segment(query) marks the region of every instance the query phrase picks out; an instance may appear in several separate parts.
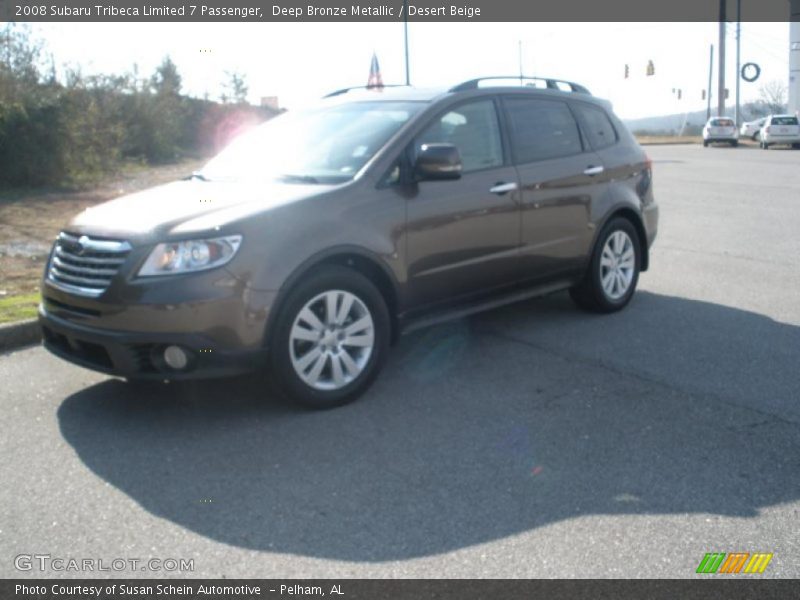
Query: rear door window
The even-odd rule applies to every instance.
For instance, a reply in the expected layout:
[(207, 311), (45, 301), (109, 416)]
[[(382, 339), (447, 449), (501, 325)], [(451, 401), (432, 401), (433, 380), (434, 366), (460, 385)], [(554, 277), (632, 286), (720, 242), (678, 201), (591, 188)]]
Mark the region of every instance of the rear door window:
[(532, 98), (507, 97), (504, 103), (508, 118), (512, 150), (517, 163), (522, 164), (573, 155), (583, 152), (583, 146), (577, 122), (566, 103), (562, 101)]

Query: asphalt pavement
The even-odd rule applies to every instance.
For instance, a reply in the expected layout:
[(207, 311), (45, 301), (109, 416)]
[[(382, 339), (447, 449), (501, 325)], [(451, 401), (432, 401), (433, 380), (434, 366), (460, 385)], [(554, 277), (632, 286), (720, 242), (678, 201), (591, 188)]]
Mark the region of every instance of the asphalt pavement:
[(606, 317), (577, 311), (565, 293), (530, 301), (418, 332), (402, 339), (374, 387), (357, 403), (329, 412), (306, 412), (272, 397), (258, 377), (131, 389), (120, 381), (69, 365), (34, 347), (0, 356), (0, 577), (59, 576), (151, 576), (164, 574), (130, 569), (90, 573), (15, 569), (15, 556), (31, 554), (96, 559), (192, 559), (195, 570), (171, 575), (203, 577), (691, 577), (706, 552), (769, 552), (775, 555), (762, 577), (800, 577), (800, 151), (690, 146), (652, 146), (656, 195), (661, 207), (661, 229), (636, 297), (626, 311)]

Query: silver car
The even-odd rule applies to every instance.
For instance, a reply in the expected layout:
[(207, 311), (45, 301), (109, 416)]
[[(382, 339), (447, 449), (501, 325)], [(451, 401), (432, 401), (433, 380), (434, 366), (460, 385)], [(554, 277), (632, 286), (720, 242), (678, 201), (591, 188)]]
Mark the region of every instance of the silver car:
[(760, 136), (760, 131), (764, 125), (766, 120), (766, 117), (752, 121), (743, 123), (740, 129), (740, 137), (753, 139), (753, 141), (757, 141)]
[(718, 142), (728, 143), (735, 147), (738, 145), (738, 134), (734, 122), (731, 118), (723, 117), (712, 117), (706, 124), (703, 129), (703, 144), (705, 148), (711, 143)]
[(800, 149), (800, 124), (797, 116), (789, 115), (770, 115), (767, 119), (760, 133), (760, 145), (762, 149), (768, 149), (770, 145), (783, 144), (788, 144), (796, 149)]

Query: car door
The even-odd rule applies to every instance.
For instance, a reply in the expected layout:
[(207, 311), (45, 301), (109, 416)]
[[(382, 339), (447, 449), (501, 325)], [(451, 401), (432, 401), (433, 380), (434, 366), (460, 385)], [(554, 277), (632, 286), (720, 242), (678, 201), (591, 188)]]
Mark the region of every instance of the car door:
[(553, 278), (582, 268), (592, 234), (590, 226), (592, 202), (608, 191), (602, 160), (588, 145), (566, 100), (522, 95), (509, 95), (502, 99), (510, 134), (511, 149), (520, 179), (521, 225), (521, 267), (529, 279)]
[(520, 243), (520, 219), (516, 188), (518, 184), (516, 171), (508, 159), (499, 119), (496, 98), (483, 97), (448, 108), (437, 116), (416, 136), (411, 149), (412, 164), (416, 150), (426, 143), (452, 143), (458, 148), (464, 166), (460, 179), (441, 181), (419, 181), (407, 202), (407, 261), (408, 291), (411, 303), (420, 306), (482, 292), (514, 281), (519, 275), (518, 251)]

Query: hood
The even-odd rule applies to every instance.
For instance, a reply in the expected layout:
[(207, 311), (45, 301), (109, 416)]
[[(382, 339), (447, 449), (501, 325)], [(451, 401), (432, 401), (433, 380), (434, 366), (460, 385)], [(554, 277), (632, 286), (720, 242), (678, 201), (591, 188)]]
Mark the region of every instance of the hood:
[(248, 217), (290, 202), (322, 194), (333, 186), (269, 183), (220, 182), (204, 181), (195, 179), (171, 183), (114, 199), (85, 210), (70, 221), (68, 228), (70, 232), (91, 234), (102, 237), (133, 239), (146, 239), (172, 233), (207, 230), (221, 227), (234, 220)]

